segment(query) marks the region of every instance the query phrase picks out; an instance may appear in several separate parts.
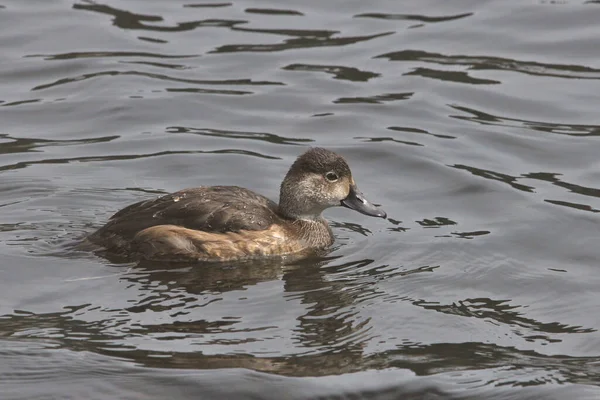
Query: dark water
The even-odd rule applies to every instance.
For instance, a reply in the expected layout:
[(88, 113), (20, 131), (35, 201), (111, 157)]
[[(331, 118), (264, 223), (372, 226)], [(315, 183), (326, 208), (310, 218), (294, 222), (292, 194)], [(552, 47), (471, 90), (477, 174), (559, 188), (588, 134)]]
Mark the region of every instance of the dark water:
[[(600, 215), (600, 4), (596, 1), (265, 1), (210, 2), (131, 0), (103, 2), (51, 0), (0, 0), (0, 398), (5, 399), (300, 398), (444, 399), (449, 398), (600, 398)], [(91, 254), (69, 250), (68, 244), (102, 224), (114, 211), (137, 200), (195, 185), (239, 184), (276, 198), (280, 180), (294, 158), (313, 144), (345, 154), (361, 189), (388, 212), (389, 220), (373, 219), (341, 209), (328, 211), (338, 241), (327, 259), (290, 265), (229, 265), (209, 267), (116, 264)]]

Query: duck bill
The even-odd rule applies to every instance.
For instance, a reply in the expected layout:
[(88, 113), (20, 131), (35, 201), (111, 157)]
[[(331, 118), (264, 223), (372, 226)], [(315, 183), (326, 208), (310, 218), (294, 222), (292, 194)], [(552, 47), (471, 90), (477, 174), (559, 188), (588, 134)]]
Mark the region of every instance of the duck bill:
[(385, 218), (387, 217), (387, 214), (382, 210), (371, 203), (367, 200), (362, 192), (354, 185), (350, 186), (350, 191), (348, 195), (345, 199), (341, 201), (341, 205), (369, 216)]

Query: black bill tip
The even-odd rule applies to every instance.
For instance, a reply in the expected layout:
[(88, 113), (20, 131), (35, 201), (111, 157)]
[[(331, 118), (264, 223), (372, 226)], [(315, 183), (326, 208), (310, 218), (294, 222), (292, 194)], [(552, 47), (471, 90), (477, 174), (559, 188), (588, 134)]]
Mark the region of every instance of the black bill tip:
[(383, 218), (387, 218), (386, 212), (371, 203), (367, 200), (362, 192), (355, 186), (351, 186), (350, 191), (348, 195), (345, 199), (341, 201), (341, 205), (359, 212), (366, 215), (370, 216)]

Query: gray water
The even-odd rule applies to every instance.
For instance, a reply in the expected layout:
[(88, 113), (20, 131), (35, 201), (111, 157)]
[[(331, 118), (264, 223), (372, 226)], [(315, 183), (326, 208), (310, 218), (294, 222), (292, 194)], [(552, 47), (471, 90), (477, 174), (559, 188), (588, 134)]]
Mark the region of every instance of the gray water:
[[(219, 1), (113, 0), (106, 2), (51, 0), (0, 0), (0, 399), (331, 398), (430, 399), (463, 398), (600, 398), (600, 224), (600, 4), (596, 1), (480, 1)], [(346, 156), (360, 189), (388, 212), (389, 220), (371, 218), (343, 209), (328, 210), (337, 244), (324, 259), (291, 264), (230, 264), (211, 267), (119, 264), (90, 253), (72, 250), (72, 244), (104, 223), (117, 210), (133, 202), (188, 187), (218, 184), (241, 185), (277, 199), (279, 183), (292, 161), (309, 146), (323, 146)]]

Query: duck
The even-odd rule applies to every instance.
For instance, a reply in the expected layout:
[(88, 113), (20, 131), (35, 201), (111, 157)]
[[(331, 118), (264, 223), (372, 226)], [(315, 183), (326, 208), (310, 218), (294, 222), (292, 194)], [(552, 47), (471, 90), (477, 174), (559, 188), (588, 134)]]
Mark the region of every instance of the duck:
[(239, 186), (203, 186), (185, 189), (153, 199), (141, 201), (126, 207), (114, 214), (105, 225), (87, 237), (89, 242), (102, 248), (108, 253), (129, 256), (140, 260), (159, 261), (182, 261), (217, 262), (303, 255), (330, 247), (334, 242), (334, 233), (322, 213), (328, 208), (342, 206), (369, 216), (387, 218), (386, 212), (368, 201), (363, 193), (359, 190), (345, 159), (333, 151), (314, 146), (296, 158), (281, 183), (278, 204), (264, 196)]

